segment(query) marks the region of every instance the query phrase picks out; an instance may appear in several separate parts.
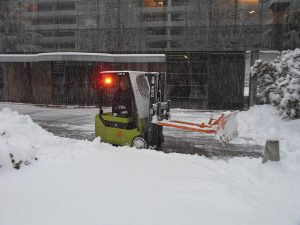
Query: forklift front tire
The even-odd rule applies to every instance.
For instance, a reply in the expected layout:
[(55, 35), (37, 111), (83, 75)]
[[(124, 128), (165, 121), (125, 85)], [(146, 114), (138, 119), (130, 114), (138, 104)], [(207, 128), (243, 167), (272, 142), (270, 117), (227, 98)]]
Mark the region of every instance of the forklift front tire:
[(132, 147), (134, 147), (138, 149), (145, 149), (147, 148), (147, 144), (143, 137), (137, 136), (139, 137), (135, 137), (132, 142)]

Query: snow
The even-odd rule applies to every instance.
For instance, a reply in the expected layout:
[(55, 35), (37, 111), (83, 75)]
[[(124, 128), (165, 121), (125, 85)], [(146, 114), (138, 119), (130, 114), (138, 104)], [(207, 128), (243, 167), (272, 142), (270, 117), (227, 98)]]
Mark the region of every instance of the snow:
[[(1, 157), (0, 179), (0, 225), (41, 225), (60, 224), (64, 225), (101, 224), (121, 225), (147, 224), (151, 225), (180, 224), (190, 225), (194, 224), (269, 225), (298, 225), (300, 221), (300, 159), (299, 155), (300, 120), (286, 121), (281, 120), (276, 109), (271, 106), (263, 105), (238, 114), (240, 136), (250, 138), (261, 145), (269, 138), (281, 138), (281, 161), (262, 164), (260, 158), (232, 158), (225, 160), (214, 160), (195, 155), (167, 154), (151, 150), (139, 150), (126, 147), (115, 147), (102, 143), (97, 138), (93, 141), (79, 140), (58, 137), (42, 129), (28, 117), (8, 109), (0, 110), (0, 133), (6, 133), (0, 136), (0, 156), (12, 151), (24, 160), (37, 157), (38, 161), (32, 160), (29, 166), (22, 165), (20, 170), (11, 169), (9, 160)], [(183, 111), (174, 116), (187, 117), (195, 120), (197, 116), (189, 111)], [(209, 113), (202, 113), (202, 117), (208, 117)]]
[(268, 105), (262, 105), (260, 106), (251, 107), (249, 111), (241, 112), (237, 116), (239, 127), (238, 126), (239, 137), (243, 137), (248, 138), (254, 140), (255, 144), (264, 145), (267, 140), (280, 140), (280, 152), (284, 162), (292, 163), (300, 163), (300, 123), (300, 119), (296, 120), (290, 120), (288, 121), (282, 120), (279, 112), (274, 106)]

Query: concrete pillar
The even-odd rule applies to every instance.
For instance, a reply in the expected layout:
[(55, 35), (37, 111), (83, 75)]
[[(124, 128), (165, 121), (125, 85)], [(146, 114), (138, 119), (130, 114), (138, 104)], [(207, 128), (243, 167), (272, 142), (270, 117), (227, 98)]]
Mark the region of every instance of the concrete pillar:
[(279, 145), (279, 141), (277, 140), (267, 140), (266, 142), (264, 154), (263, 161), (263, 163), (267, 162), (268, 160), (275, 161), (279, 161), (280, 159)]
[(172, 6), (172, 0), (168, 0), (167, 3), (167, 11), (166, 9), (167, 15), (167, 25), (168, 23), (167, 30), (167, 49), (170, 49), (171, 47), (171, 29), (169, 25), (171, 22), (171, 12), (170, 10)]
[(272, 10), (273, 21), (272, 38), (272, 48), (275, 50), (283, 51), (283, 30), (284, 18), (284, 14), (290, 3), (288, 1), (280, 0), (275, 1), (270, 5), (270, 9)]
[(3, 77), (3, 66), (4, 66), (1, 62), (0, 65), (0, 101), (3, 101), (4, 100), (3, 95), (3, 84), (4, 86)]
[[(249, 93), (249, 107), (250, 107), (256, 104), (257, 88), (257, 78), (255, 78), (251, 77), (251, 73), (250, 75)], [(253, 66), (255, 62), (255, 61), (259, 59), (259, 51), (257, 50), (253, 51), (251, 51), (251, 57), (250, 66)]]

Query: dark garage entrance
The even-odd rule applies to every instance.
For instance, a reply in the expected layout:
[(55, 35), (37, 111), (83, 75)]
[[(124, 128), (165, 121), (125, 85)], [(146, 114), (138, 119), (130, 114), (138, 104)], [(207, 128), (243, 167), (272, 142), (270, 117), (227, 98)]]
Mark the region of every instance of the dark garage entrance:
[(167, 84), (169, 97), (172, 101), (172, 107), (196, 109), (242, 109), (244, 105), (243, 89), (244, 85), (245, 67), (245, 52), (169, 52), (167, 55), (167, 69), (168, 75)]

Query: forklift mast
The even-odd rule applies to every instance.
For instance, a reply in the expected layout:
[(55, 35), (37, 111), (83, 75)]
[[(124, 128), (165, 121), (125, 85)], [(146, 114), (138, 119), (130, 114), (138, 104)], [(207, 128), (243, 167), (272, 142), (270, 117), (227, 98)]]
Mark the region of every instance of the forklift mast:
[(170, 101), (165, 101), (166, 97), (165, 95), (166, 81), (166, 73), (147, 73), (146, 76), (148, 79), (150, 89), (149, 104), (149, 111), (147, 131), (146, 134), (147, 142), (150, 148), (157, 149), (161, 147), (163, 140), (163, 127), (156, 122), (166, 120), (170, 119)]

